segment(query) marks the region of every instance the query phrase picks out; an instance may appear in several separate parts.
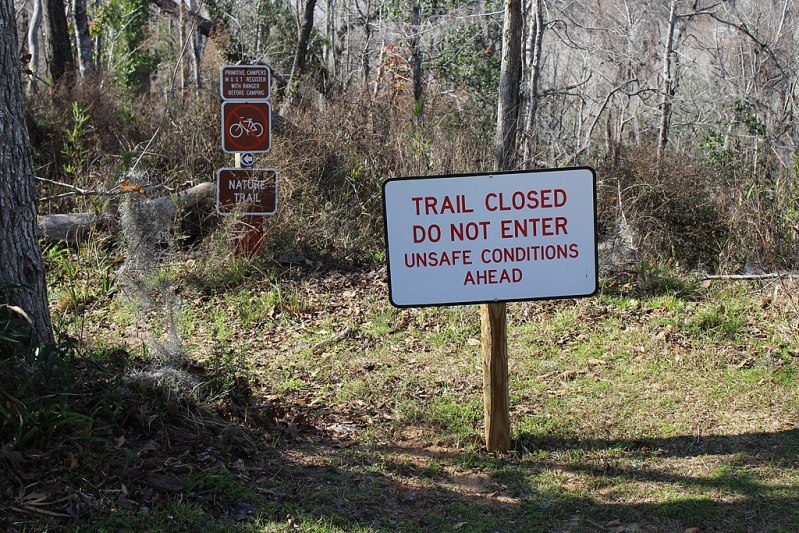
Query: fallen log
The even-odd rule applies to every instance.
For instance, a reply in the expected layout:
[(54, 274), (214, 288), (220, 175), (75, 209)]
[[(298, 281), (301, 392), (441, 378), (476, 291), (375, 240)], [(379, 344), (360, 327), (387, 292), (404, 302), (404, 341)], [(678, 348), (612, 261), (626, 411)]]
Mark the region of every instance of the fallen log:
[[(73, 244), (80, 242), (100, 223), (105, 220), (115, 220), (118, 216), (117, 209), (111, 209), (98, 216), (93, 213), (77, 213), (44, 215), (38, 217), (38, 236), (57, 241), (61, 241)], [(166, 215), (170, 217), (177, 215), (179, 210), (186, 210), (198, 207), (205, 203), (209, 203), (215, 196), (215, 184), (211, 182), (204, 182), (178, 193), (156, 198), (148, 201), (157, 208), (164, 210)], [(129, 194), (139, 194), (134, 191)]]

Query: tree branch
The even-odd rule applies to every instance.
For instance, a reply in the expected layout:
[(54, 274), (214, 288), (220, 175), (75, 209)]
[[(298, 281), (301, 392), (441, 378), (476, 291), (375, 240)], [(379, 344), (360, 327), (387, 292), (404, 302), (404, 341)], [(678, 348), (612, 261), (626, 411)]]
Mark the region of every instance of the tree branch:
[[(184, 13), (190, 17), (196, 24), (199, 32), (206, 37), (211, 37), (220, 24), (218, 22), (207, 19), (203, 17), (199, 14), (185, 7)], [(160, 9), (175, 18), (179, 18), (179, 4), (172, 0), (153, 0), (153, 3)]]

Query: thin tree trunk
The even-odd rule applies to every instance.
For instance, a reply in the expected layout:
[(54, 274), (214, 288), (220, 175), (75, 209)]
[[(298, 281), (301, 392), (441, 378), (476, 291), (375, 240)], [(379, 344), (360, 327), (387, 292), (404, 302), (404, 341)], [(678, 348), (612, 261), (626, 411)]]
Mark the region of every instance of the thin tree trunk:
[(676, 25), (676, 9), (678, 0), (671, 1), (666, 41), (664, 48), (662, 63), (663, 90), (662, 90), (660, 106), (660, 124), (657, 147), (657, 160), (659, 165), (662, 160), (669, 137), (672, 108), (672, 104), (674, 92), (674, 73), (673, 68), (674, 40), (674, 36)]
[(73, 11), (75, 35), (78, 53), (78, 62), (81, 78), (84, 79), (91, 75), (94, 71), (93, 50), (93, 43), (89, 33), (87, 9), (87, 4), (86, 0), (73, 0)]
[(20, 75), (20, 62), (13, 0), (0, 0), (0, 80), (4, 80), (0, 86), (0, 303), (21, 308), (29, 318), (35, 337), (40, 344), (48, 344), (54, 341), (46, 291), (43, 263), (39, 246), (35, 236), (37, 218), (34, 179), (28, 135), (25, 125), (24, 106)]
[(59, 81), (64, 75), (73, 71), (74, 67), (72, 56), (65, 8), (63, 0), (44, 0), (49, 37), (50, 62), (49, 69), (53, 83)]
[(192, 74), (194, 85), (194, 95), (198, 97), (202, 89), (202, 79), (200, 67), (202, 52), (202, 38), (196, 30), (196, 27), (193, 23), (190, 32), (191, 38), (192, 40), (190, 49)]
[(186, 33), (186, 9), (185, 2), (181, 0), (179, 5), (177, 26), (178, 24), (178, 38), (177, 55), (176, 59), (177, 63), (178, 85), (181, 95), (187, 86), (186, 79), (186, 64), (183, 60), (187, 45), (186, 41), (187, 37)]
[(365, 17), (363, 25), (366, 37), (364, 41), (364, 46), (361, 52), (362, 76), (365, 94), (368, 94), (369, 81), (371, 72), (370, 63), (370, 55), (371, 41), (374, 33), (372, 29), (370, 13), (371, 13), (371, 3), (367, 2), (365, 13)]
[(336, 32), (336, 14), (337, 4), (336, 0), (328, 0), (325, 15), (325, 31), (326, 41), (323, 47), (323, 59), (325, 66), (325, 92), (329, 93), (336, 84), (338, 72), (337, 65), (337, 55), (336, 51), (337, 47)]
[(421, 9), (420, 2), (417, 0), (412, 7), (411, 37), (410, 41), (411, 49), (411, 63), (413, 92), (414, 100), (418, 105), (422, 98), (422, 56), (420, 46), (420, 39)]
[(39, 63), (40, 57), (39, 34), (41, 26), (42, 14), (42, 0), (32, 0), (32, 12), (27, 35), (27, 39), (28, 51), (31, 55), (30, 67), (34, 75), (30, 76), (28, 90), (32, 92), (36, 92), (38, 88)]
[(524, 134), (523, 160), (526, 166), (533, 165), (534, 154), (535, 150), (534, 142), (536, 138), (537, 112), (539, 101), (539, 89), (541, 74), (541, 63), (544, 29), (543, 0), (532, 0), (530, 5), (528, 37), (526, 55), (529, 79), (528, 92), (527, 112), (525, 117)]

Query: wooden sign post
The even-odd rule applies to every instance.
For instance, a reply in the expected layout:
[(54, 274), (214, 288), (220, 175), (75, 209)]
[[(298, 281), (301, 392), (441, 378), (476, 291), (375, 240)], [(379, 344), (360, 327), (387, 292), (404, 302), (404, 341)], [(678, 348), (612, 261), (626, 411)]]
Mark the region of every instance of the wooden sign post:
[(508, 373), (507, 332), (506, 303), (490, 303), (481, 305), (481, 314), (483, 374), (484, 414), (486, 447), (488, 451), (507, 451), (510, 447), (511, 430), (510, 425)]
[(597, 270), (595, 198), (596, 181), (594, 171), (586, 167), (484, 174), (389, 179), (383, 185), (383, 203), (385, 219), (390, 302), (399, 307), (481, 304), (482, 343), (487, 450), (498, 451), (510, 449), (510, 423), (508, 389), (506, 302), (589, 296), (597, 290)]

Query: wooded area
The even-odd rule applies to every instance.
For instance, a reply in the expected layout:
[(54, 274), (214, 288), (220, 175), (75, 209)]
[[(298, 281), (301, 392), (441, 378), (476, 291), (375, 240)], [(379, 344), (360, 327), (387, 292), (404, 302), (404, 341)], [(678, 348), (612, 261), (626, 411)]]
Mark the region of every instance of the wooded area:
[[(754, 530), (789, 530), (797, 523), (796, 412), (797, 356), (795, 278), (799, 265), (799, 4), (788, 0), (294, 0), (0, 0), (0, 467), (0, 526), (24, 531), (96, 519), (107, 530), (199, 530), (208, 525), (246, 530), (597, 530), (726, 530), (739, 522)], [(381, 185), (390, 177), (451, 175), (579, 166), (595, 168), (600, 297), (511, 305), (495, 301), (475, 309), (392, 309), (386, 302), (386, 254)], [(215, 172), (234, 163), (220, 148), (220, 66), (233, 64), (269, 65), (272, 73), (272, 150), (255, 156), (257, 166), (277, 169), (278, 213), (262, 220), (220, 216), (214, 206)], [(668, 486), (661, 501), (653, 497), (655, 484)]]
[[(145, 179), (171, 186), (208, 180), (221, 158), (216, 146), (218, 65), (238, 61), (269, 64), (274, 73), (277, 107), (293, 122), (340, 122), (349, 108), (362, 130), (352, 156), (374, 162), (366, 170), (377, 179), (402, 172), (416, 175), (483, 170), (492, 163), (487, 140), (499, 135), (515, 141), (504, 168), (536, 168), (592, 163), (603, 171), (603, 214), (612, 227), (624, 216), (643, 248), (675, 251), (682, 263), (736, 269), (750, 263), (789, 269), (796, 260), (794, 221), (782, 217), (794, 197), (796, 167), (797, 7), (788, 1), (662, 1), (607, 0), (584, 3), (548, 1), (526, 1), (511, 49), (502, 45), (503, 6), (497, 2), (331, 1), (292, 5), (273, 1), (186, 2), (120, 0), (64, 3), (16, 1), (22, 67), (29, 96), (28, 124), (34, 143), (38, 175), (53, 181), (40, 186), (43, 213), (60, 213), (75, 206), (77, 191), (114, 191), (119, 175), (144, 164), (160, 177)], [(518, 96), (519, 104), (498, 112), (505, 122), (501, 132), (494, 129), (502, 54), (516, 61), (504, 90)], [(665, 236), (650, 219), (659, 194), (666, 194), (664, 215), (673, 231)], [(705, 249), (692, 249), (686, 241), (695, 240), (685, 216), (706, 227), (700, 240), (712, 240)], [(469, 160), (454, 159), (457, 144), (474, 144)], [(393, 153), (375, 157), (369, 144), (392, 146)], [(753, 225), (763, 226), (749, 243), (740, 235)], [(317, 140), (332, 146), (344, 138), (331, 130), (331, 138)], [(204, 124), (202, 132), (186, 126), (193, 121)], [(753, 247), (758, 257), (744, 257)]]

